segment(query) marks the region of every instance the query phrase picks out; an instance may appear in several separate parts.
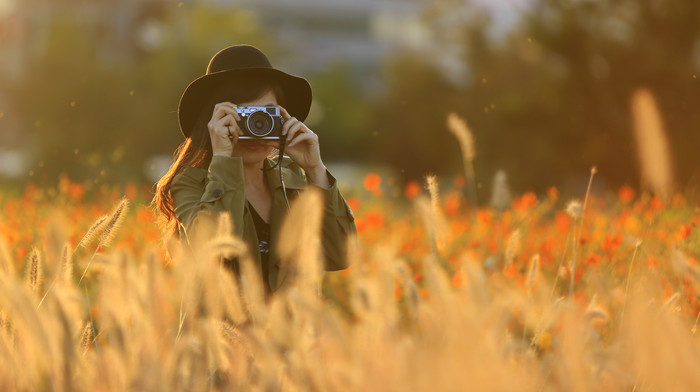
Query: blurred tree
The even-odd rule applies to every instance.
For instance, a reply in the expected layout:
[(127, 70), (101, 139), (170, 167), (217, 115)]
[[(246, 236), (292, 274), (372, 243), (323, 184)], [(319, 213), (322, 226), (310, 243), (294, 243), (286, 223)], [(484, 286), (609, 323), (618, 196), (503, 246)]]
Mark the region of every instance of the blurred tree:
[[(104, 56), (105, 52), (113, 49), (104, 43), (107, 34), (103, 18), (86, 24), (84, 19), (76, 19), (70, 9), (63, 9), (52, 17), (46, 49), (33, 58), (26, 73), (27, 77), (15, 84), (13, 95), (20, 118), (24, 119), (34, 164), (31, 168), (38, 180), (55, 180), (61, 172), (77, 179), (114, 182), (145, 179), (143, 166), (148, 157), (158, 154), (171, 155), (178, 144), (183, 140), (178, 128), (176, 111), (180, 96), (187, 84), (204, 73), (210, 57), (221, 48), (236, 43), (251, 43), (274, 55), (276, 50), (250, 13), (228, 8), (217, 9), (196, 4), (179, 7), (174, 4), (160, 10), (149, 9), (136, 18), (131, 27), (132, 51), (118, 56)], [(151, 34), (150, 46), (138, 40), (149, 39), (141, 34)]]
[(368, 146), (374, 151), (374, 160), (393, 166), (403, 174), (404, 179), (421, 178), (426, 174), (432, 172), (443, 172), (455, 167), (460, 168), (459, 148), (452, 135), (445, 131), (446, 115), (457, 106), (458, 90), (450, 83), (440, 69), (425, 58), (421, 53), (411, 52), (404, 52), (387, 63), (384, 71), (387, 90), (384, 96), (379, 98), (379, 103), (374, 114), (373, 138), (369, 139)]
[(372, 137), (375, 127), (370, 123), (372, 110), (366, 94), (361, 88), (362, 83), (347, 66), (339, 64), (326, 70), (311, 76), (309, 80), (313, 87), (314, 101), (309, 118), (306, 122), (319, 134), (320, 141), (323, 146), (322, 150), (324, 157), (331, 157), (334, 161), (342, 160), (359, 161), (366, 160), (371, 153), (367, 143)]
[[(695, 0), (664, 2), (653, 0), (606, 0), (586, 1), (536, 0), (524, 12), (522, 23), (500, 42), (489, 39), (489, 18), (481, 14), (467, 15), (461, 24), (448, 24), (451, 34), (438, 37), (464, 53), (463, 62), (470, 77), (464, 85), (446, 83), (448, 78), (434, 67), (439, 63), (434, 56), (416, 56), (391, 69), (391, 92), (377, 105), (385, 120), (383, 130), (394, 143), (379, 143), (374, 155), (390, 157), (397, 167), (416, 177), (428, 168), (442, 172), (459, 171), (457, 149), (433, 163), (436, 157), (426, 148), (425, 138), (406, 137), (407, 133), (420, 133), (430, 124), (437, 137), (429, 139), (437, 152), (454, 143), (445, 136), (444, 114), (453, 109), (468, 120), (476, 136), (477, 150), (477, 178), (488, 179), (499, 169), (506, 169), (515, 190), (542, 190), (553, 184), (566, 188), (571, 185), (579, 192), (591, 166), (598, 165), (601, 179), (612, 185), (639, 182), (635, 144), (631, 131), (630, 96), (640, 86), (648, 87), (658, 98), (671, 142), (679, 181), (683, 185), (699, 175), (700, 156), (693, 151), (700, 142), (699, 85), (700, 57), (700, 3)], [(457, 8), (466, 6), (465, 1), (443, 0), (428, 10), (428, 19), (438, 34), (445, 31), (445, 20), (454, 20)], [(407, 154), (411, 159), (395, 158)]]

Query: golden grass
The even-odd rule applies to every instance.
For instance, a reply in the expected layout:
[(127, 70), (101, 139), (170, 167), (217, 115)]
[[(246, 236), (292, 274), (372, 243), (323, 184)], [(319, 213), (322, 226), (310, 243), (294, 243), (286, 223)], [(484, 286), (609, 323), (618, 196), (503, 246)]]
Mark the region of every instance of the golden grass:
[[(321, 195), (309, 189), (296, 199), (282, 229), (280, 248), (286, 278), (281, 289), (266, 300), (258, 267), (248, 253), (244, 242), (232, 234), (229, 214), (201, 218), (194, 234), (184, 245), (172, 238), (160, 239), (152, 234), (153, 217), (143, 205), (131, 213), (127, 199), (117, 200), (111, 214), (85, 217), (88, 205), (68, 211), (74, 200), (56, 205), (35, 196), (41, 192), (28, 191), (21, 201), (2, 200), (0, 226), (0, 391), (112, 391), (135, 390), (200, 391), (592, 391), (692, 391), (700, 388), (700, 343), (696, 335), (700, 314), (700, 268), (697, 263), (700, 211), (681, 196), (671, 197), (666, 174), (644, 174), (650, 185), (666, 202), (645, 193), (636, 198), (631, 187), (621, 189), (619, 199), (599, 199), (589, 194), (595, 167), (583, 203), (576, 200), (561, 206), (554, 191), (541, 201), (532, 192), (499, 204), (498, 209), (477, 208), (473, 187), (468, 203), (462, 189), (441, 192), (436, 175), (425, 178), (428, 197), (411, 193), (412, 205), (404, 207), (378, 190), (382, 180), (376, 174), (365, 186), (368, 192), (347, 201), (355, 206), (359, 236), (348, 249), (352, 267), (340, 273), (323, 274), (320, 249)], [(464, 121), (452, 114), (447, 121), (463, 150), (467, 186), (473, 186), (474, 139)], [(241, 276), (235, 277), (221, 262), (235, 256), (240, 262)], [(650, 116), (652, 106), (642, 93), (636, 100), (640, 115)], [(44, 211), (42, 216), (25, 215), (26, 211)], [(37, 230), (33, 220), (44, 219)], [(20, 220), (26, 227), (14, 228)]]
[(633, 92), (631, 103), (632, 114), (639, 158), (640, 169), (643, 185), (661, 197), (667, 199), (673, 195), (674, 188), (673, 167), (671, 156), (671, 151), (664, 124), (655, 99), (651, 92), (647, 89), (641, 88)]
[[(80, 285), (70, 271), (70, 246), (64, 247), (62, 259), (46, 266), (48, 280), (60, 275), (61, 282), (48, 291), (38, 276), (39, 250), (29, 255), (28, 282), (10, 267), (0, 275), (0, 323), (0, 390), (239, 390), (328, 391), (517, 390), (692, 390), (699, 385), (700, 344), (691, 330), (692, 320), (679, 311), (681, 296), (678, 292), (664, 301), (655, 271), (629, 270), (622, 304), (608, 295), (619, 284), (609, 283), (583, 302), (569, 296), (565, 287), (551, 295), (553, 274), (544, 267), (539, 254), (523, 255), (526, 232), (513, 231), (505, 247), (506, 270), (492, 270), (466, 250), (455, 252), (454, 271), (444, 266), (443, 256), (460, 241), (459, 236), (442, 237), (443, 246), (424, 254), (417, 263), (407, 261), (398, 246), (398, 239), (390, 234), (367, 249), (352, 249), (354, 265), (343, 278), (347, 289), (347, 311), (318, 294), (316, 283), (321, 279), (318, 231), (320, 227), (319, 193), (307, 192), (296, 201), (283, 230), (285, 238), (295, 238), (281, 250), (285, 261), (293, 270), (283, 289), (266, 303), (257, 271), (243, 244), (230, 233), (230, 218), (224, 213), (185, 248), (171, 244), (171, 260), (160, 260), (156, 247), (137, 258), (126, 249), (84, 254), (75, 266), (91, 269)], [(679, 249), (674, 258), (678, 276), (693, 275), (697, 269)], [(243, 270), (240, 281), (221, 266), (222, 257), (239, 256)], [(417, 215), (441, 213), (441, 203), (418, 199)], [(509, 278), (507, 268), (521, 264), (523, 284)], [(446, 218), (422, 219), (428, 227)], [(41, 295), (47, 293), (43, 306), (37, 307)]]

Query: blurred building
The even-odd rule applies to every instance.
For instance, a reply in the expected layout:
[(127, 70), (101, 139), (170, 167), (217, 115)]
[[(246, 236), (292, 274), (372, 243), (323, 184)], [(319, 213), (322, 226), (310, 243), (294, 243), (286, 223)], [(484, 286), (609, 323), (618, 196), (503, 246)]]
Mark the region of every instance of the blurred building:
[[(214, 7), (252, 11), (282, 48), (289, 48), (289, 65), (296, 68), (294, 72), (309, 73), (339, 61), (358, 69), (370, 69), (395, 46), (424, 47), (429, 45), (429, 31), (421, 24), (419, 11), (425, 2), (418, 0), (202, 0)], [(179, 3), (163, 0), (105, 0), (98, 2), (88, 2), (81, 0), (0, 0), (0, 71), (11, 79), (22, 76), (23, 64), (35, 53), (44, 49), (47, 43), (49, 22), (58, 16), (69, 15), (77, 23), (92, 27), (104, 43), (98, 58), (109, 61), (124, 61), (131, 58), (146, 46), (157, 44), (159, 31), (151, 22), (164, 16), (167, 7), (176, 7), (193, 3), (193, 0), (185, 0)], [(186, 26), (168, 26), (168, 28), (186, 29)]]
[(394, 46), (424, 46), (428, 43), (427, 30), (422, 27), (419, 20), (422, 1), (418, 0), (239, 0), (232, 1), (209, 0), (213, 4), (222, 7), (232, 7), (243, 8), (254, 11), (264, 27), (276, 38), (280, 47), (289, 48), (290, 66), (299, 68), (292, 71), (308, 73), (324, 68), (331, 64), (341, 62), (354, 68), (368, 70), (374, 68), (379, 60), (389, 53)]

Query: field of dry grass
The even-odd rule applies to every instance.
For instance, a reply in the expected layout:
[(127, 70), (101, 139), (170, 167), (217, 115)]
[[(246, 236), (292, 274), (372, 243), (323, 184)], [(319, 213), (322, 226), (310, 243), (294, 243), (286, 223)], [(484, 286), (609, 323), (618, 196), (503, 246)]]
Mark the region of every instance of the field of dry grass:
[[(375, 174), (368, 174), (361, 188), (347, 190), (348, 201), (356, 213), (358, 240), (351, 253), (352, 268), (321, 276), (316, 248), (318, 223), (314, 218), (317, 194), (306, 193), (295, 204), (293, 213), (310, 217), (303, 226), (285, 228), (295, 233), (295, 245), (289, 250), (303, 273), (266, 303), (243, 244), (229, 234), (226, 216), (188, 249), (173, 241), (163, 241), (143, 190), (92, 188), (63, 179), (56, 189), (41, 189), (28, 185), (22, 196), (0, 199), (0, 390), (263, 390), (306, 391), (509, 390), (513, 391), (594, 390), (696, 390), (700, 384), (700, 344), (696, 333), (700, 314), (699, 209), (680, 195), (664, 201), (623, 186), (615, 197), (588, 197), (579, 203), (561, 199), (553, 187), (545, 196), (528, 193), (515, 197), (507, 210), (469, 209), (465, 178), (446, 179), (437, 193), (439, 178), (430, 178), (428, 189), (416, 183), (394, 190)], [(244, 270), (239, 282), (221, 267), (221, 257), (241, 256)]]
[[(697, 200), (676, 193), (663, 127), (651, 95), (640, 89), (632, 103), (643, 181), (658, 197), (625, 186), (607, 196), (589, 193), (597, 171), (593, 167), (587, 191), (572, 200), (561, 198), (555, 187), (540, 196), (530, 192), (512, 198), (499, 175), (490, 207), (475, 208), (474, 139), (465, 121), (450, 115), (447, 124), (462, 148), (465, 175), (445, 180), (428, 175), (424, 184), (412, 182), (400, 190), (375, 173), (368, 173), (360, 184), (343, 192), (355, 214), (359, 238), (349, 246), (350, 269), (323, 274), (318, 249), (320, 225), (319, 195), (307, 190), (295, 201), (281, 233), (280, 251), (297, 271), (273, 297), (266, 300), (257, 270), (243, 243), (232, 235), (230, 217), (222, 214), (211, 227), (201, 226), (187, 247), (163, 235), (149, 206), (149, 189), (98, 187), (61, 178), (56, 188), (43, 189), (29, 183), (19, 196), (0, 195), (0, 391), (244, 390), (258, 391), (489, 391), (694, 391), (700, 389), (700, 345), (697, 332), (700, 316), (700, 211)], [(240, 280), (222, 266), (223, 258), (238, 257), (241, 263)]]

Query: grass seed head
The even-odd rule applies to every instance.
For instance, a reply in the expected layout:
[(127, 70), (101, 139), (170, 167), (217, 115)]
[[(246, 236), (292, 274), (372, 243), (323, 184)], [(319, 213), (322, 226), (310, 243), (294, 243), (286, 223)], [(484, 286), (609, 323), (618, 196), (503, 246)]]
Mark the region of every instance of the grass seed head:
[(73, 267), (74, 267), (72, 259), (72, 252), (70, 244), (66, 243), (64, 246), (61, 259), (61, 265), (62, 277), (63, 283), (68, 284), (72, 283), (73, 275)]
[(426, 183), (426, 187), (429, 192), (432, 207), (436, 212), (439, 204), (439, 187), (436, 175), (430, 174), (425, 177)]
[(521, 248), (521, 233), (520, 229), (515, 229), (511, 234), (508, 239), (507, 246), (505, 252), (505, 266), (506, 268), (510, 266), (520, 252)]
[(475, 149), (474, 136), (464, 119), (454, 113), (450, 113), (447, 118), (447, 123), (448, 129), (458, 140), (464, 159), (470, 162), (474, 160), (476, 154)]
[(122, 198), (121, 200), (110, 216), (108, 220), (104, 223), (104, 227), (102, 231), (99, 244), (105, 246), (109, 244), (113, 239), (115, 234), (123, 220), (125, 215), (128, 210), (129, 203), (127, 198)]
[(84, 326), (81, 337), (81, 341), (80, 346), (81, 346), (83, 355), (87, 353), (89, 349), (92, 344), (93, 336), (93, 329), (91, 321), (87, 321)]
[(107, 221), (109, 217), (108, 215), (105, 215), (96, 220), (83, 237), (78, 244), (78, 247), (82, 246), (87, 247), (92, 243), (97, 240), (98, 236), (102, 231), (103, 226)]
[(671, 156), (671, 151), (663, 121), (653, 94), (647, 89), (638, 89), (633, 93), (631, 107), (635, 134), (637, 142), (638, 158), (642, 177), (643, 185), (662, 198), (667, 199), (672, 195), (674, 186), (673, 171)]
[(540, 254), (535, 254), (531, 259), (526, 280), (526, 286), (528, 291), (530, 291), (539, 272), (540, 264)]
[(490, 205), (493, 208), (497, 210), (502, 211), (506, 210), (511, 204), (511, 193), (508, 184), (507, 176), (505, 171), (499, 170), (494, 177), (491, 196)]
[(568, 203), (565, 210), (567, 214), (575, 220), (581, 215), (582, 206), (580, 200), (576, 199), (568, 202)]
[(42, 276), (41, 275), (40, 253), (37, 248), (33, 248), (30, 254), (28, 262), (27, 279), (28, 285), (32, 292), (38, 294), (40, 288)]

